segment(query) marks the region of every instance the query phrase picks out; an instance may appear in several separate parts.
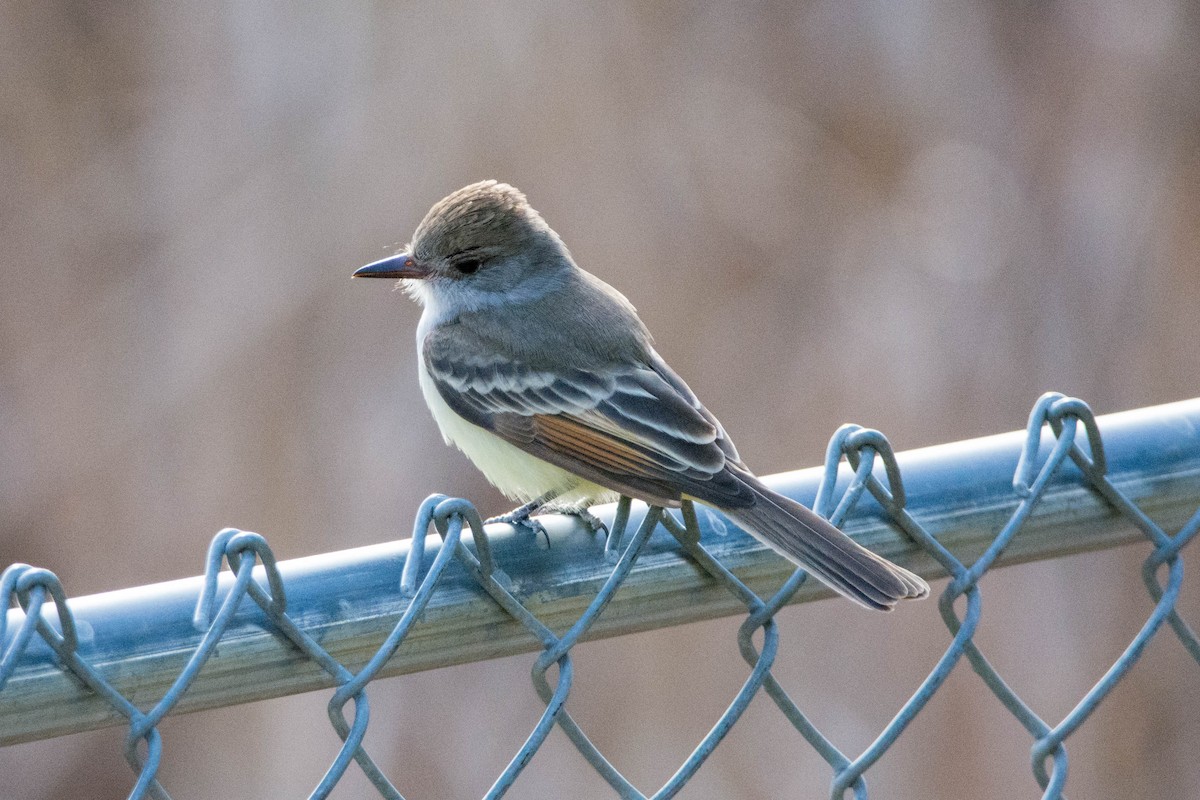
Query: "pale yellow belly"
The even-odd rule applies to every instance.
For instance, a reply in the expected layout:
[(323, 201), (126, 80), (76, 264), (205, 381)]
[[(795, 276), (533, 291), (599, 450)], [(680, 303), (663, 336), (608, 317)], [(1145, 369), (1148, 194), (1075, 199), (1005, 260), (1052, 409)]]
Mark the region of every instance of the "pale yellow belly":
[(529, 454), (488, 431), (467, 421), (454, 412), (443, 400), (423, 364), (419, 363), (420, 386), (427, 404), (446, 442), (461, 450), (495, 487), (509, 498), (525, 503), (551, 492), (557, 493), (558, 497), (547, 505), (552, 508), (576, 509), (617, 499), (616, 493)]

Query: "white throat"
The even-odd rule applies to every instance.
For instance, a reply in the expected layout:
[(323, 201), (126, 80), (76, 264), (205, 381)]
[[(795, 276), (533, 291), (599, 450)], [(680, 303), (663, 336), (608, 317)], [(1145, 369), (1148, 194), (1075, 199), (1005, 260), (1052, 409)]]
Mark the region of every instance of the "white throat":
[(419, 350), (427, 335), (442, 324), (462, 314), (500, 306), (519, 305), (539, 299), (561, 287), (566, 279), (565, 271), (543, 276), (536, 280), (526, 280), (507, 292), (501, 293), (480, 291), (461, 281), (441, 279), (436, 281), (416, 280), (405, 281), (404, 289), (424, 308), (416, 331), (416, 338)]

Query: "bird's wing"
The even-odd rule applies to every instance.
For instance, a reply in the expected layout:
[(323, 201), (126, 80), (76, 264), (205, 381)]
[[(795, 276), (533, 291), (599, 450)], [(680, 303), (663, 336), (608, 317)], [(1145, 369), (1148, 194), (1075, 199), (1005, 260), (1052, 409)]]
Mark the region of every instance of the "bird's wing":
[(429, 333), (422, 348), (425, 366), (442, 398), (460, 416), (533, 455), (605, 487), (657, 505), (677, 506), (684, 494), (730, 509), (754, 503), (753, 494), (727, 467), (744, 469), (723, 429), (676, 374), (652, 350), (646, 360), (587, 368), (578, 365), (534, 366), (486, 347), (463, 347), (462, 331), (453, 326)]

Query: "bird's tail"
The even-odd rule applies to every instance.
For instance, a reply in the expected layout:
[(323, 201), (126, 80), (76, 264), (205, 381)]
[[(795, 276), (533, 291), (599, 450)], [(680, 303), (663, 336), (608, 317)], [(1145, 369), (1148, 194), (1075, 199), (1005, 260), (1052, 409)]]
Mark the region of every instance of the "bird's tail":
[(900, 600), (921, 598), (929, 594), (929, 587), (921, 578), (866, 549), (811, 510), (771, 490), (752, 475), (743, 474), (738, 477), (752, 490), (756, 501), (749, 507), (722, 510), (728, 517), (769, 546), (851, 600), (872, 609), (889, 610)]

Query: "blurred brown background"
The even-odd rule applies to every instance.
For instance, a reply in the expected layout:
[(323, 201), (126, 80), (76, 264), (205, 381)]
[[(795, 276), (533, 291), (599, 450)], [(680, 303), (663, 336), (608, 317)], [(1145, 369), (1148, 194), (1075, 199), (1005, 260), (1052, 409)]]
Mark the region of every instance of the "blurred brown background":
[[(4, 3), (0, 19), (0, 566), (19, 559), (54, 569), (76, 595), (199, 573), (208, 538), (225, 524), (261, 531), (284, 559), (407, 535), (416, 504), (432, 490), (464, 495), (496, 514), (506, 505), (438, 436), (418, 396), (412, 340), (419, 309), (382, 285), (349, 281), (350, 271), (405, 241), (429, 205), (461, 184), (492, 176), (518, 184), (564, 237), (580, 264), (625, 291), (657, 335), (660, 349), (720, 417), (760, 474), (818, 463), (829, 434), (845, 420), (881, 428), (900, 449), (1018, 428), (1041, 391), (1076, 393), (1103, 413), (1197, 395), (1200, 258), (1200, 14), (1187, 2), (954, 3), (609, 4), (567, 11), (555, 5)], [(980, 644), (1024, 698), (1050, 722), (1065, 715), (1132, 637), (1151, 609), (1137, 573), (1145, 546), (1000, 571), (986, 578)], [(610, 759), (647, 792), (668, 779), (747, 674), (734, 645), (735, 619), (582, 646), (571, 707)], [(478, 798), (514, 752), (542, 709), (528, 682), (529, 656), (383, 681), (372, 687), (371, 750), (410, 798)], [(777, 675), (821, 728), (851, 754), (866, 747), (949, 642), (932, 601), (883, 617), (832, 600), (785, 611)], [(1165, 630), (1127, 680), (1069, 744), (1073, 798), (1199, 797), (1200, 671)], [(179, 799), (305, 797), (337, 750), (319, 694), (168, 720), (163, 780)], [(875, 798), (1039, 797), (1028, 767), (1029, 739), (964, 664), (869, 777)], [(763, 696), (682, 795), (688, 798), (824, 797), (829, 771)], [(0, 797), (123, 798), (134, 781), (120, 755), (121, 731), (111, 730), (0, 750)], [(557, 731), (509, 795), (517, 799), (612, 796)], [(335, 797), (374, 797), (354, 767)], [(1185, 616), (1200, 620), (1200, 595), (1190, 582), (1181, 601)]]

